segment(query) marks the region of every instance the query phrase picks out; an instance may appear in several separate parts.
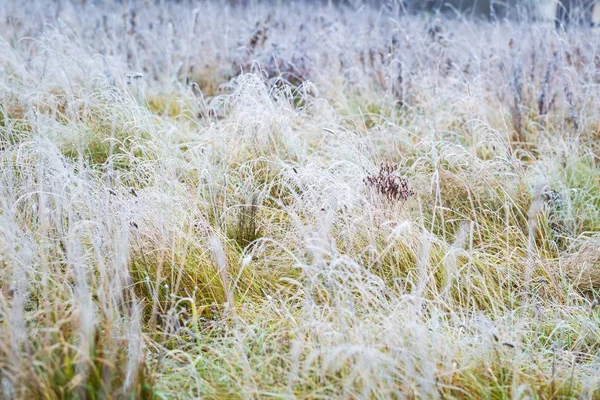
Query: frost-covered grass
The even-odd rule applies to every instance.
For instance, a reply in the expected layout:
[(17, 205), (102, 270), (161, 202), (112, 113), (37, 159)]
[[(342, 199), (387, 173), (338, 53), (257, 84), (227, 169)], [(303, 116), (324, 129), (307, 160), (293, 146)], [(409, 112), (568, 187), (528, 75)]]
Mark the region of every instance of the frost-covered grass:
[(600, 37), (598, 31), (574, 27), (567, 32), (555, 32), (550, 23), (482, 22), (399, 15), (397, 8), (335, 8), (306, 4), (233, 6), (219, 3), (136, 2), (130, 4), (31, 0), (28, 7), (11, 0), (0, 1), (0, 389), (5, 399), (132, 398), (600, 398), (600, 159)]

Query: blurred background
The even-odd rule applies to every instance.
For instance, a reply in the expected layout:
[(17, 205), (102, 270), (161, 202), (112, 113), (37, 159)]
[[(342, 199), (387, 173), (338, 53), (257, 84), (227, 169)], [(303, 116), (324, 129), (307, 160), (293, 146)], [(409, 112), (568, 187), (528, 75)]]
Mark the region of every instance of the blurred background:
[(554, 19), (563, 22), (593, 22), (597, 20), (595, 14), (599, 11), (596, 0), (402, 0), (402, 8), (408, 12), (436, 12), (448, 16), (466, 16), (490, 18), (528, 18), (545, 20)]
[[(598, 0), (391, 0), (323, 0), (323, 2), (335, 5), (342, 5), (354, 8), (369, 7), (379, 8), (383, 7), (394, 8), (404, 13), (432, 13), (447, 17), (495, 19), (503, 19), (507, 18), (519, 20), (551, 21), (556, 20), (564, 25), (576, 22), (589, 24), (600, 22), (600, 9)], [(239, 5), (247, 5), (254, 2), (250, 0), (229, 0), (228, 4)], [(289, 1), (277, 1), (283, 3), (289, 3)]]

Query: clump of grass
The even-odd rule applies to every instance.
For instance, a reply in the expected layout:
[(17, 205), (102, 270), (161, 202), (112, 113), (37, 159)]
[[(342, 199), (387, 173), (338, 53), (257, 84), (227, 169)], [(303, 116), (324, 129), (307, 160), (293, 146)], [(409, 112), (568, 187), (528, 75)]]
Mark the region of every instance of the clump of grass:
[[(106, 335), (98, 329), (94, 334), (87, 350), (74, 347), (76, 339), (71, 336), (70, 327), (62, 321), (56, 321), (56, 331), (43, 338), (39, 338), (40, 342), (32, 342), (31, 355), (36, 360), (30, 369), (24, 365), (19, 369), (10, 370), (5, 364), (2, 378), (4, 395), (15, 398), (59, 398), (130, 397), (144, 399), (153, 399), (155, 394), (154, 389), (154, 378), (149, 366), (145, 364), (147, 359), (143, 357), (135, 361), (137, 365), (134, 371), (128, 371), (129, 360), (125, 350), (118, 343), (106, 342)], [(44, 340), (50, 345), (46, 348), (41, 346)], [(10, 355), (3, 353), (2, 358)]]

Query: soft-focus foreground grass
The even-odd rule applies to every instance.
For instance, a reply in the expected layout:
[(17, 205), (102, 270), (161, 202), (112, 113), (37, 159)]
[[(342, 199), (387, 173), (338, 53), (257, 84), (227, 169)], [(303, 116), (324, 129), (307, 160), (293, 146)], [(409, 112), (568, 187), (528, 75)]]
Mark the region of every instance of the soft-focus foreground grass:
[(393, 6), (380, 10), (294, 5), (234, 7), (216, 3), (139, 2), (131, 5), (32, 1), (27, 8), (11, 0), (0, 3), (0, 392), (7, 399), (142, 398), (599, 398), (600, 366), (600, 234), (600, 43), (597, 31), (577, 27), (561, 33), (542, 23), (438, 21), (431, 17), (402, 16)]

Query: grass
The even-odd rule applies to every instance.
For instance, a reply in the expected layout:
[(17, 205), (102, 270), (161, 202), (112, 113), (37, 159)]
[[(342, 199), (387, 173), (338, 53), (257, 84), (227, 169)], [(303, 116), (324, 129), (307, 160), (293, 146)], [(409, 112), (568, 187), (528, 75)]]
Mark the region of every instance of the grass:
[(381, 8), (288, 3), (235, 5), (224, 3), (149, 2), (132, 4), (34, 0), (31, 14), (14, 2), (0, 2), (0, 395), (9, 399), (144, 398), (372, 398), (509, 399), (600, 398), (600, 252), (600, 208), (598, 56), (599, 31), (576, 26), (556, 32), (551, 21), (478, 21), (400, 14), (391, 4)]

